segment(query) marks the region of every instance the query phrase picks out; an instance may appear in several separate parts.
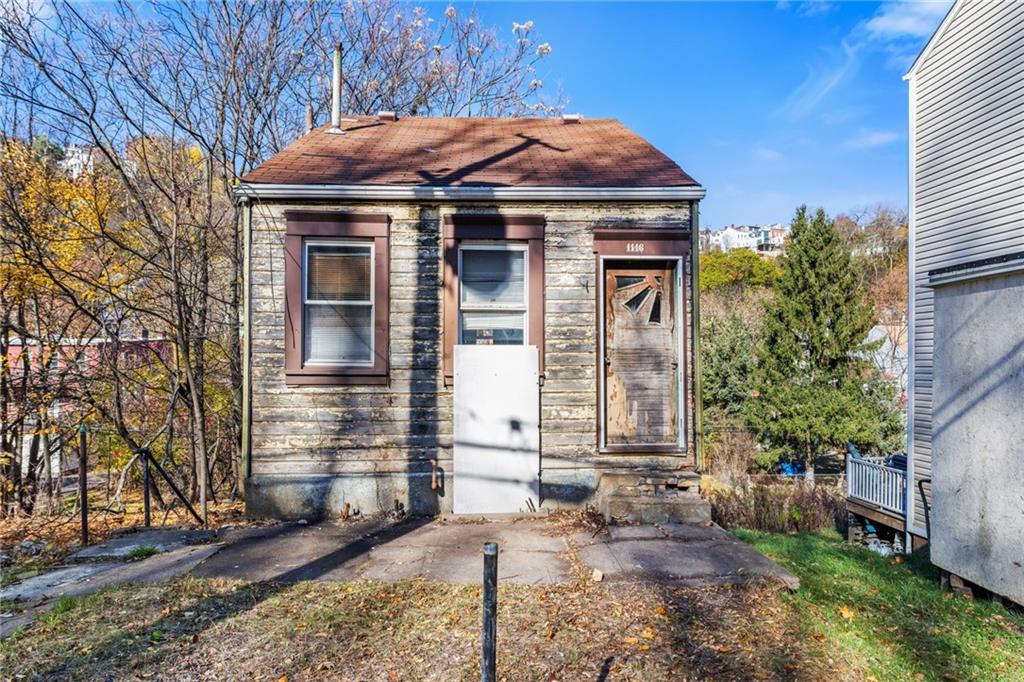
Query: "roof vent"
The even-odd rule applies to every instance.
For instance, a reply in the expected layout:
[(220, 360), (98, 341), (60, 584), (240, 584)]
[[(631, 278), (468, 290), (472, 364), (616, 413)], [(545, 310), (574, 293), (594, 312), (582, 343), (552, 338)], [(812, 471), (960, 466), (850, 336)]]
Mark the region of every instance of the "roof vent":
[(562, 114), (562, 118), (563, 124), (578, 124), (582, 123), (583, 119), (582, 115), (578, 113), (573, 114)]
[(336, 134), (341, 134), (343, 131), (341, 127), (341, 112), (342, 66), (342, 44), (338, 43), (335, 47), (333, 61), (332, 86), (332, 105), (331, 126), (326, 132)]
[(382, 110), (377, 113), (377, 117), (378, 121), (388, 121), (393, 122), (398, 120), (397, 112), (393, 111), (384, 111)]

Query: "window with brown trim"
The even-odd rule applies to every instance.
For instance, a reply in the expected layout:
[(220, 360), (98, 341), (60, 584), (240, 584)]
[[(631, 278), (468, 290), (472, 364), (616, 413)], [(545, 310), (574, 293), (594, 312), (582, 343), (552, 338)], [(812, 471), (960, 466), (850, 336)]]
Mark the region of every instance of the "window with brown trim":
[(444, 217), (444, 331), (443, 360), (446, 383), (451, 384), (454, 372), (454, 348), (455, 344), (532, 344), (538, 348), (541, 377), (544, 369), (544, 218), (539, 216), (483, 215), (465, 215), (457, 214)]
[(312, 211), (287, 211), (285, 245), (285, 375), (287, 385), (382, 384), (387, 383), (389, 348), (388, 320), (389, 312), (389, 216), (383, 215)]

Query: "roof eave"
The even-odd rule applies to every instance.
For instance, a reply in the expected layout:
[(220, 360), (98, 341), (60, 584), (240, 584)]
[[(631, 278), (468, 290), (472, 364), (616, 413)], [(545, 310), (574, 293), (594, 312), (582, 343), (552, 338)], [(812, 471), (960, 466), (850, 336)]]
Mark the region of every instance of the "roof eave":
[(907, 73), (903, 76), (903, 80), (909, 80), (915, 77), (918, 71), (926, 61), (934, 47), (939, 41), (941, 37), (946, 31), (963, 4), (960, 0), (956, 0), (947, 12), (945, 16), (914, 61)]
[(512, 186), (489, 187), (479, 186), (452, 186), (446, 187), (424, 186), (295, 184), (241, 183), (233, 189), (236, 199), (335, 199), (358, 200), (432, 200), (465, 201), (488, 200), (517, 201), (683, 201), (703, 199), (706, 193), (704, 186), (696, 185), (664, 187), (558, 187)]

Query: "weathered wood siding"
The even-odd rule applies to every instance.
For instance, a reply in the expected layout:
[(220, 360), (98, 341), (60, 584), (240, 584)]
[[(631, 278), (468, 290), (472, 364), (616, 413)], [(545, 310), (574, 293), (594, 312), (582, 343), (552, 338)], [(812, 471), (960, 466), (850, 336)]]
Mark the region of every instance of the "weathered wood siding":
[[(249, 303), (251, 336), (250, 467), (251, 476), (309, 476), (341, 474), (429, 472), (431, 458), (450, 471), (452, 436), (452, 392), (444, 384), (441, 357), (442, 312), (441, 218), (457, 207), (403, 203), (297, 205), (258, 203), (251, 208)], [(296, 208), (382, 213), (391, 215), (390, 256), (390, 383), (386, 386), (286, 386), (284, 379), (284, 211)], [(542, 472), (658, 460), (651, 457), (608, 456), (603, 463), (597, 453), (596, 283), (592, 233), (595, 227), (658, 223), (689, 228), (688, 203), (674, 204), (552, 204), (458, 207), (460, 214), (471, 211), (542, 215), (547, 219), (545, 238), (545, 302), (546, 374), (541, 397)]]
[(930, 484), (921, 482), (932, 474), (934, 300), (928, 274), (931, 270), (1024, 251), (1024, 71), (1024, 2), (961, 2), (911, 78), (911, 200), (913, 301), (912, 413), (913, 497), (910, 525), (914, 533), (926, 535), (926, 509), (921, 487), (930, 496)]

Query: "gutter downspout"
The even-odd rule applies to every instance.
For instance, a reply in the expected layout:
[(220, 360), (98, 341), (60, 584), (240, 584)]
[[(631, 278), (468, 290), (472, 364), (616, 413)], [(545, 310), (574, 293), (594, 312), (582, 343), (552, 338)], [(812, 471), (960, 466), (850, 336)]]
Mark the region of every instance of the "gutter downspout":
[(703, 466), (702, 457), (703, 427), (702, 422), (702, 388), (701, 373), (699, 328), (700, 320), (699, 272), (700, 240), (699, 201), (690, 200), (691, 224), (691, 284), (692, 298), (691, 313), (693, 373), (694, 427), (693, 426), (695, 466), (699, 472)]
[(252, 245), (251, 233), (252, 221), (252, 201), (247, 198), (241, 199), (243, 207), (243, 267), (242, 278), (243, 296), (242, 305), (243, 309), (242, 336), (242, 445), (244, 480), (248, 481), (252, 474), (252, 461), (251, 430), (252, 417), (251, 390), (251, 257)]

